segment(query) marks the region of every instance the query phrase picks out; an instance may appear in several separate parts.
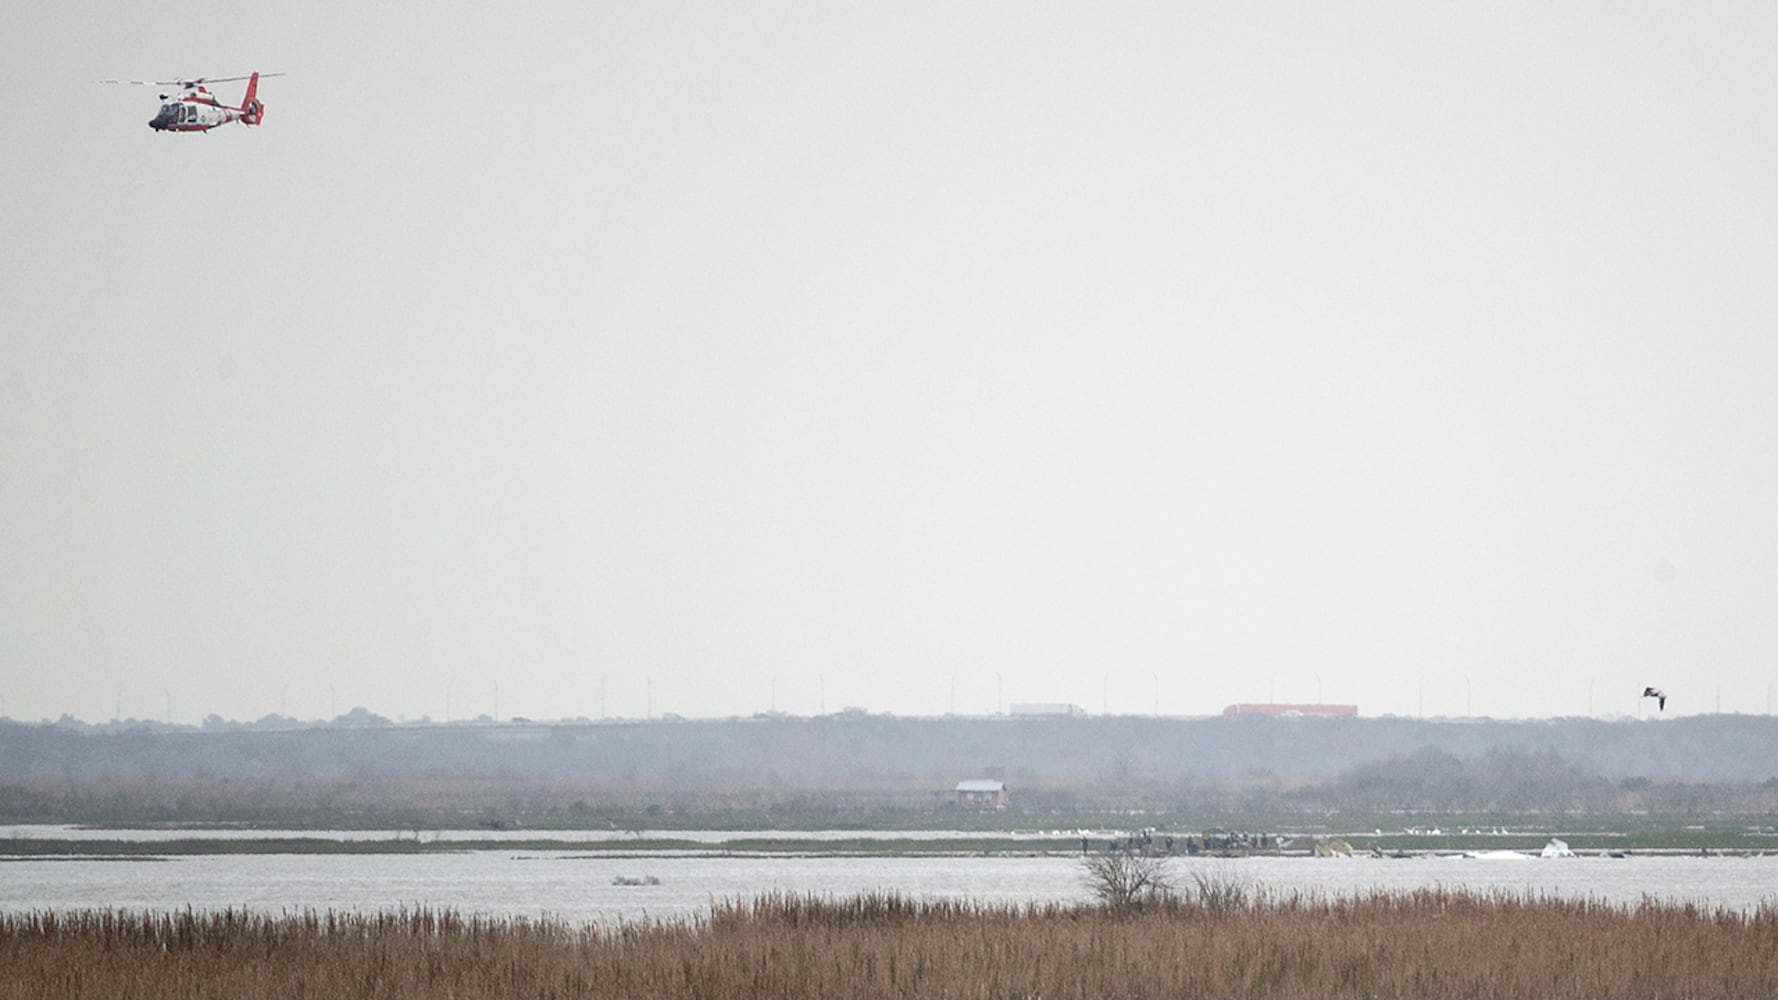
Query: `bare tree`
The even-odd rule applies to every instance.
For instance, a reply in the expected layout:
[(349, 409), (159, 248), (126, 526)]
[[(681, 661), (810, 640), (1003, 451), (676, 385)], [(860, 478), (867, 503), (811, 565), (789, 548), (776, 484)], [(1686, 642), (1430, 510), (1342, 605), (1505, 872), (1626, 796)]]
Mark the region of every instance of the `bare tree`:
[(1170, 897), (1174, 891), (1169, 857), (1117, 852), (1084, 855), (1081, 860), (1083, 878), (1089, 890), (1101, 904), (1113, 909), (1129, 909)]

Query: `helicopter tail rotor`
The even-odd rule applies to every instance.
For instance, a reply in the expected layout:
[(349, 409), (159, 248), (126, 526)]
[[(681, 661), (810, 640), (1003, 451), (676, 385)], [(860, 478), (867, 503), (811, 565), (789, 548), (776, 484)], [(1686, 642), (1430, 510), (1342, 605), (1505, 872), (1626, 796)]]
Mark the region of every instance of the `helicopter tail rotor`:
[(249, 125), (259, 125), (263, 119), (265, 107), (257, 98), (257, 85), (261, 74), (255, 73), (250, 76), (247, 88), (240, 109), (242, 113), (242, 123)]

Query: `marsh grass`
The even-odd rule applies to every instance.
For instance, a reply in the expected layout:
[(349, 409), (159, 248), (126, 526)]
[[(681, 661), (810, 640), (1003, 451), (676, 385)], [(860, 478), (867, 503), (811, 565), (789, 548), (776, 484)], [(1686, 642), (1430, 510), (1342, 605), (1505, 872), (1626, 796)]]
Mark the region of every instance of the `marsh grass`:
[(1599, 902), (1432, 890), (1333, 898), (1247, 892), (1241, 899), (1189, 893), (1138, 911), (1055, 904), (996, 906), (871, 894), (842, 898), (778, 895), (718, 902), (698, 918), (578, 926), (549, 920), (480, 918), (426, 908), (374, 914), (78, 911), (0, 915), (0, 998), (132, 997), (146, 1000), (206, 998), (368, 997), (397, 999), (518, 997), (656, 998), (1121, 997), (1413, 998), (1754, 997), (1778, 991), (1778, 906), (1747, 913), (1652, 902), (1628, 908)]

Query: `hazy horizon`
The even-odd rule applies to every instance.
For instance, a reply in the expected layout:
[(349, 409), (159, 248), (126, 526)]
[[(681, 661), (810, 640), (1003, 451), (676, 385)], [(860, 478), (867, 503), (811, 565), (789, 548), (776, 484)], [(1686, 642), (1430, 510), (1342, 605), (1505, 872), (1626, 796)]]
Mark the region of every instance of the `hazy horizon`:
[[(85, 718), (66, 713), (32, 719), (13, 717), (0, 708), (0, 721), (22, 724), (54, 723), (63, 719), (96, 727), (145, 723), (178, 727), (199, 727), (219, 718), (225, 724), (249, 726), (269, 719), (309, 726), (326, 726), (367, 713), (393, 724), (548, 723), (711, 721), (758, 719), (810, 720), (858, 713), (913, 720), (982, 719), (1115, 718), (1190, 721), (1224, 717), (1229, 709), (1272, 706), (1363, 708), (1350, 703), (1309, 700), (1246, 700), (1203, 710), (1161, 711), (1158, 700), (1147, 710), (1114, 710), (1106, 703), (1096, 709), (1072, 703), (1044, 702), (1003, 703), (979, 709), (950, 708), (928, 711), (895, 712), (856, 705), (818, 707), (808, 712), (768, 708), (708, 715), (689, 715), (668, 707), (655, 706), (645, 690), (642, 715), (600, 710), (593, 712), (567, 710), (563, 714), (531, 716), (502, 712), (497, 700), (491, 705), (472, 694), (467, 714), (447, 702), (445, 715), (386, 711), (370, 705), (339, 703), (337, 691), (330, 691), (327, 713), (305, 716), (288, 709), (288, 695), (282, 696), (279, 709), (252, 716), (235, 717), (178, 706), (165, 690), (164, 714), (123, 715), (121, 694), (110, 717)], [(1771, 710), (1753, 712), (1714, 708), (1682, 714), (1667, 712), (1649, 698), (1637, 697), (1634, 711), (1609, 707), (1547, 716), (1484, 715), (1465, 711), (1425, 711), (1422, 703), (1412, 713), (1358, 713), (1354, 718), (1443, 722), (1528, 722), (1589, 720), (1607, 722), (1627, 722), (1713, 716), (1772, 716)], [(1614, 701), (1623, 701), (1622, 692), (1614, 692)]]

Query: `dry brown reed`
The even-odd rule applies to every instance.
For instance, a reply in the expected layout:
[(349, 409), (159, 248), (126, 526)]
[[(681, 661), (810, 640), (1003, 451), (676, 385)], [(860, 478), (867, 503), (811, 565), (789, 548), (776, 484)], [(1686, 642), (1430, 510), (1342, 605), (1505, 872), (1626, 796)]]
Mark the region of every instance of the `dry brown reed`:
[(782, 896), (718, 902), (700, 918), (581, 926), (545, 920), (491, 919), (425, 909), (376, 914), (80, 911), (0, 915), (0, 998), (139, 998), (143, 1000), (294, 998), (725, 998), (1230, 998), (1745, 998), (1778, 994), (1778, 907), (1743, 913), (1652, 902), (1629, 908), (1596, 902), (1429, 890), (1402, 895), (1261, 898), (1238, 907), (1209, 907), (1179, 900), (1124, 912), (1064, 905), (988, 906), (878, 894), (834, 899)]

